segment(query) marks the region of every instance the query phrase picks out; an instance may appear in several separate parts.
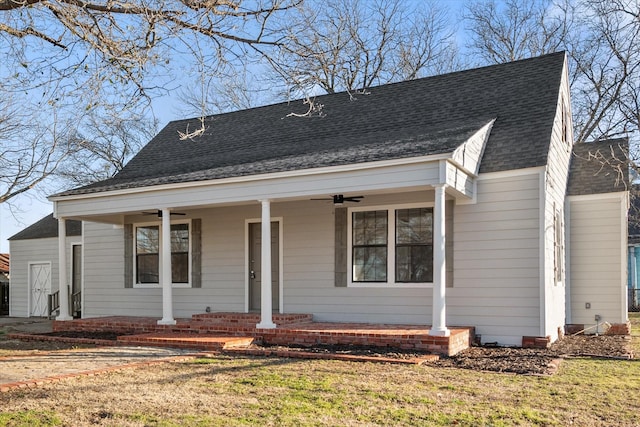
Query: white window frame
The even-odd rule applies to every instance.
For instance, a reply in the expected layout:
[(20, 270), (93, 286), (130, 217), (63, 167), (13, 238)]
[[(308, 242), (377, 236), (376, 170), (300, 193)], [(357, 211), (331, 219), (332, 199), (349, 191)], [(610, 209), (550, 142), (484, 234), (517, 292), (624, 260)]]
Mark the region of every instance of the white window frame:
[(556, 209), (554, 203), (554, 225), (553, 229), (554, 237), (554, 283), (557, 285), (564, 283), (565, 277), (565, 270), (564, 266), (565, 264), (564, 231), (564, 224), (563, 220), (564, 216), (560, 210)]
[[(396, 282), (395, 263), (395, 249), (396, 251), (395, 236), (396, 232), (395, 215), (396, 210), (418, 208), (433, 208), (435, 203), (412, 203), (408, 204), (402, 204), (351, 207), (347, 208), (347, 249), (348, 269), (347, 286), (357, 288), (433, 288), (433, 282)], [(388, 223), (387, 228), (387, 282), (353, 282), (353, 237), (352, 232), (353, 212), (375, 211), (378, 210), (386, 210)]]
[[(159, 252), (162, 248), (163, 241), (162, 238), (162, 221), (157, 222), (152, 222), (134, 223), (133, 226), (133, 276), (133, 288), (162, 288), (162, 283), (137, 283), (137, 229), (140, 227), (155, 226), (159, 226)], [(188, 252), (188, 282), (184, 283), (172, 283), (172, 288), (191, 288), (192, 286), (191, 280), (192, 276), (192, 226), (191, 219), (187, 219), (183, 220), (175, 220), (170, 222), (171, 225), (184, 224), (188, 224), (189, 243)], [(160, 251), (158, 256), (161, 257)]]

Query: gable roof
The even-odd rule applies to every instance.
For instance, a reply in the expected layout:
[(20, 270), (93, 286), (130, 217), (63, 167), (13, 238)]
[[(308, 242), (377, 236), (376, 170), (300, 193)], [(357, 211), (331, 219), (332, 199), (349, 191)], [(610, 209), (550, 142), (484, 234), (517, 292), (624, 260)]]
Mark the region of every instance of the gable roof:
[(303, 114), (309, 109), (301, 100), (211, 116), (205, 119), (205, 131), (200, 135), (181, 142), (178, 133), (200, 129), (200, 119), (179, 120), (170, 123), (155, 137), (113, 178), (55, 195), (60, 196), (82, 194), (155, 185), (225, 178), (438, 154), (450, 153), (478, 130), (495, 119), (480, 167), (480, 173), (533, 167), (546, 164), (553, 122), (555, 116), (565, 58), (564, 51), (535, 58), (370, 88), (364, 93), (341, 93), (319, 96), (314, 100), (316, 106), (322, 106), (320, 112), (306, 117), (294, 117), (291, 113)]
[[(58, 221), (53, 216), (53, 214), (50, 214), (35, 223), (21, 231), (10, 237), (8, 240), (23, 240), (45, 238), (58, 237)], [(66, 220), (66, 236), (80, 236), (82, 231), (82, 222), (75, 220)]]
[(567, 195), (582, 195), (607, 193), (629, 190), (628, 154), (629, 146), (628, 139), (623, 138), (600, 141), (574, 144), (573, 149), (567, 191)]

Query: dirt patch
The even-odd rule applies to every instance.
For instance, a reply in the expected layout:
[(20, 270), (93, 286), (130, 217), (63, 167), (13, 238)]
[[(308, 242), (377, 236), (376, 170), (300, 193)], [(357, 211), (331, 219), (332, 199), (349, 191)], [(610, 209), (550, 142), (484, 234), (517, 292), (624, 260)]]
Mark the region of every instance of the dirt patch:
[[(431, 366), (451, 367), (476, 370), (502, 372), (532, 375), (545, 375), (553, 373), (557, 369), (558, 359), (565, 357), (575, 357), (579, 356), (633, 359), (633, 354), (630, 348), (630, 337), (620, 336), (580, 336), (568, 336), (558, 341), (546, 349), (528, 349), (512, 347), (472, 347), (452, 357), (443, 357), (436, 361), (426, 362)], [(420, 359), (425, 353), (383, 348), (347, 346), (319, 346), (310, 348), (302, 347), (267, 346), (255, 346), (259, 348), (306, 352), (344, 354), (397, 359)]]
[[(511, 347), (472, 347), (452, 357), (441, 358), (437, 361), (426, 362), (431, 366), (436, 366), (533, 375), (544, 375), (553, 373), (557, 367), (559, 358), (577, 356), (619, 358), (634, 358), (630, 346), (630, 337), (620, 336), (593, 336), (580, 335), (576, 336), (567, 336), (545, 349), (527, 349)], [(250, 348), (280, 351), (363, 356), (377, 358), (400, 359), (423, 359), (426, 353), (394, 349), (343, 345), (307, 347), (285, 346), (262, 346), (254, 345)], [(13, 350), (55, 350), (73, 347), (70, 343), (6, 340), (0, 339), (0, 354), (2, 349)], [(108, 332), (56, 332), (41, 335), (65, 338), (76, 338), (115, 341), (120, 334)]]
[(620, 336), (591, 336), (579, 335), (577, 336), (567, 336), (556, 342), (546, 349), (532, 349), (501, 347), (490, 348), (486, 347), (472, 347), (451, 358), (443, 358), (431, 364), (435, 365), (468, 369), (492, 371), (534, 375), (543, 375), (553, 373), (557, 367), (557, 360), (561, 358), (582, 356), (593, 357), (618, 358), (629, 359), (634, 357), (630, 347), (630, 337)]

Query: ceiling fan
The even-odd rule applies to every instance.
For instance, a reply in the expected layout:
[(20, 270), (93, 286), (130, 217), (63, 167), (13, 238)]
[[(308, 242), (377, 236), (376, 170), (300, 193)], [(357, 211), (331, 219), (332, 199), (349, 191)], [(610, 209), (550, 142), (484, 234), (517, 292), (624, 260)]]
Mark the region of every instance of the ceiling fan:
[[(158, 218), (162, 218), (162, 210), (158, 210), (155, 212), (152, 211), (142, 212), (143, 215), (157, 215)], [(174, 212), (170, 212), (170, 215), (178, 215), (182, 216), (187, 215), (184, 213)]]
[(327, 198), (320, 198), (310, 199), (313, 200), (332, 200), (334, 204), (338, 205), (342, 205), (343, 203), (348, 202), (358, 203), (365, 197), (363, 196), (345, 196), (341, 194), (337, 194)]

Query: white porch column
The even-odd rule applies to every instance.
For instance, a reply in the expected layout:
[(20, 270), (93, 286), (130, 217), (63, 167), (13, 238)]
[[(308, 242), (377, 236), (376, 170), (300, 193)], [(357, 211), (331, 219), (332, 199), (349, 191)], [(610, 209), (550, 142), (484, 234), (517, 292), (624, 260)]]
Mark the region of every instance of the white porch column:
[(271, 245), (271, 225), (270, 200), (266, 199), (260, 201), (262, 206), (261, 227), (261, 321), (256, 326), (256, 328), (271, 329), (276, 328), (272, 318), (272, 278)]
[(162, 230), (160, 254), (160, 281), (162, 285), (163, 318), (157, 322), (160, 325), (175, 325), (176, 323), (173, 317), (172, 292), (171, 241), (170, 210), (166, 208), (162, 208)]
[(59, 313), (55, 320), (66, 321), (73, 319), (69, 312), (70, 305), (69, 300), (69, 288), (67, 272), (66, 241), (66, 219), (61, 217), (62, 218), (58, 218), (58, 244), (59, 278)]
[(433, 299), (432, 307), (433, 313), (432, 327), (429, 334), (436, 336), (449, 336), (450, 332), (446, 325), (446, 304), (445, 300), (446, 284), (445, 232), (445, 184), (435, 186), (435, 193), (433, 223)]

